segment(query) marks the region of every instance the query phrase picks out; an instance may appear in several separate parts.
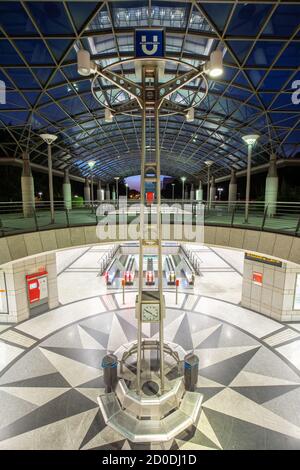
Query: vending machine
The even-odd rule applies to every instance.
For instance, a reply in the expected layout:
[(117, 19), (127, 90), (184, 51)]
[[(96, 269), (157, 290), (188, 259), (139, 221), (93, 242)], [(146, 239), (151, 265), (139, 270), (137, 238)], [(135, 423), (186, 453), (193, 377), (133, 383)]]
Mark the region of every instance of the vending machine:
[(34, 316), (36, 314), (44, 312), (48, 309), (48, 272), (44, 269), (36, 273), (26, 275), (27, 289), (29, 306), (30, 312), (30, 316)]

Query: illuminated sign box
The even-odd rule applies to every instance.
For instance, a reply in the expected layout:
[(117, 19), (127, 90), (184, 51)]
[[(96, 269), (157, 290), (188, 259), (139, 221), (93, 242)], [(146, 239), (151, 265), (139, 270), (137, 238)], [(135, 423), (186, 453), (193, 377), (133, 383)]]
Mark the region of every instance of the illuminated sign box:
[(135, 58), (163, 58), (165, 55), (165, 50), (164, 29), (135, 29)]
[(272, 258), (266, 257), (262, 255), (258, 255), (251, 253), (246, 252), (245, 255), (245, 259), (270, 265), (278, 267), (282, 267), (282, 262), (278, 260)]
[(262, 285), (263, 281), (263, 275), (262, 273), (254, 272), (253, 272), (252, 276), (252, 280), (255, 284), (260, 285)]

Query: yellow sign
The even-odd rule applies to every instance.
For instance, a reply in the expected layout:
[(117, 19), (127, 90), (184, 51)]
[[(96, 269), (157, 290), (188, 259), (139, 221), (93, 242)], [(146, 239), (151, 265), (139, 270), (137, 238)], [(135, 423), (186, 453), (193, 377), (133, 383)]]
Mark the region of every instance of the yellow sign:
[(282, 267), (282, 262), (276, 259), (270, 258), (264, 256), (246, 252), (245, 255), (245, 259), (262, 263), (275, 266), (278, 267)]
[(142, 240), (143, 247), (144, 246), (158, 246), (158, 242), (157, 238), (156, 240), (144, 240), (146, 239)]

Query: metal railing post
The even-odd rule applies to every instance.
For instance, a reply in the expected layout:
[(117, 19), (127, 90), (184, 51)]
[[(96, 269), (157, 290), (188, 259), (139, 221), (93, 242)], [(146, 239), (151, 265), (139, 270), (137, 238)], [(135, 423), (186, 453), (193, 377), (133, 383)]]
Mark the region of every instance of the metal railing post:
[(1, 231), (0, 232), (2, 237), (3, 235), (4, 237), (5, 233), (3, 229), (3, 224), (1, 218), (0, 219), (0, 227)]
[(37, 209), (33, 208), (33, 214), (36, 230), (37, 231), (39, 231), (38, 221), (37, 218), (36, 210)]
[(262, 220), (261, 231), (265, 230), (264, 229), (264, 227), (267, 215), (268, 209), (268, 204), (267, 204), (264, 211), (263, 222)]
[(299, 218), (295, 232), (295, 236), (298, 236), (298, 234), (300, 231), (300, 216)]
[(234, 204), (232, 211), (231, 222), (231, 226), (232, 228), (234, 224), (234, 220), (236, 208), (236, 204)]
[(69, 209), (67, 208), (65, 208), (66, 218), (67, 222), (67, 226), (68, 228), (70, 227), (69, 214)]

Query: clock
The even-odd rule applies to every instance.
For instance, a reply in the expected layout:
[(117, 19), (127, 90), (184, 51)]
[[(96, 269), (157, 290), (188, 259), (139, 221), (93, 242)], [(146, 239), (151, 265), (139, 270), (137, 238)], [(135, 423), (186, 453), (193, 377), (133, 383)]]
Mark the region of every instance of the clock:
[(159, 322), (160, 320), (160, 307), (159, 303), (142, 303), (141, 306), (141, 316), (142, 322)]
[(136, 317), (139, 321), (144, 322), (160, 322), (165, 315), (165, 305), (164, 296), (160, 300), (160, 295), (158, 290), (143, 290), (141, 294), (141, 300), (138, 295), (136, 298)]

